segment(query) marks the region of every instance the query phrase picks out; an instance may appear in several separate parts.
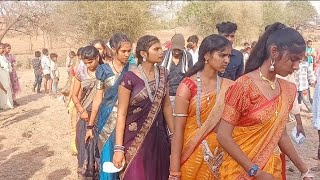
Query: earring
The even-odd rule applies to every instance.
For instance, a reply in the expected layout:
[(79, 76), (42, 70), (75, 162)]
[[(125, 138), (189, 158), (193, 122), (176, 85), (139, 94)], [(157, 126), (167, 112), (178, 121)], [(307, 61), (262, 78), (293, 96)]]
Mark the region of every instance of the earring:
[(143, 62), (146, 62), (146, 57), (143, 57)]
[(208, 62), (208, 60), (205, 60), (205, 64), (209, 63)]
[(275, 65), (275, 61), (272, 57), (271, 62), (271, 64), (269, 68), (269, 71), (273, 72), (275, 70), (274, 63)]

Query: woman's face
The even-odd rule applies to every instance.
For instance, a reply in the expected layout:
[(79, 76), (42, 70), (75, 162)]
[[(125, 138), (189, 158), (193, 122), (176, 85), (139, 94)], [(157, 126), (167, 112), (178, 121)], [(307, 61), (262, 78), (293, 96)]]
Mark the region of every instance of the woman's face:
[(104, 54), (105, 49), (104, 48), (100, 43), (97, 43), (93, 46), (97, 49), (98, 49), (100, 55), (103, 56)]
[(2, 46), (0, 46), (0, 54), (3, 54), (4, 52), (4, 47)]
[(162, 47), (160, 42), (154, 44), (149, 48), (148, 52), (147, 61), (154, 64), (157, 63), (158, 63), (162, 62), (163, 58), (163, 52)]
[(278, 61), (276, 60), (275, 66), (275, 70), (276, 74), (277, 74), (284, 77), (288, 76), (288, 75), (293, 73), (294, 71), (299, 69), (299, 64), (301, 59), (302, 60), (303, 59), (305, 55), (305, 51), (295, 54), (290, 54), (289, 51), (286, 50), (280, 58), (277, 59), (279, 59)]
[[(128, 61), (128, 59), (130, 55), (132, 48), (132, 46), (130, 42), (122, 42), (121, 45), (120, 49), (116, 52), (114, 52), (115, 54), (115, 58), (121, 62), (121, 63), (126, 64)], [(115, 51), (114, 48), (113, 51)]]
[(5, 53), (9, 54), (11, 50), (11, 46), (9, 46), (5, 48), (4, 51)]
[(225, 49), (221, 51), (217, 51), (212, 53), (208, 53), (207, 56), (209, 56), (208, 60), (208, 64), (215, 70), (219, 72), (221, 72), (225, 71), (226, 68), (230, 61), (231, 53), (232, 49), (230, 45), (228, 45)]
[(83, 59), (84, 64), (87, 66), (88, 70), (92, 72), (96, 70), (97, 66), (99, 65), (98, 60), (99, 62), (99, 55), (98, 57), (91, 59)]

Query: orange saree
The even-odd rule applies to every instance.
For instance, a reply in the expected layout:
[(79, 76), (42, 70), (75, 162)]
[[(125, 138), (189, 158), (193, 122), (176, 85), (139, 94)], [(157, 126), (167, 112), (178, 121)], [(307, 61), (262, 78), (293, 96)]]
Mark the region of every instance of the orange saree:
[[(282, 162), (280, 156), (281, 152), (278, 146), (279, 141), (285, 128), (290, 110), (294, 101), (296, 91), (294, 84), (279, 79), (280, 89), (280, 95), (270, 100), (265, 97), (259, 89), (248, 76), (243, 76), (237, 80), (236, 84), (230, 88), (226, 95), (226, 101), (223, 119), (231, 124), (235, 126), (233, 133), (233, 137), (240, 148), (248, 157), (264, 171), (271, 174), (275, 177), (280, 180), (282, 179)], [(230, 156), (226, 155), (221, 167), (220, 167), (221, 179), (249, 180), (253, 179), (248, 176), (246, 171)]]
[(224, 79), (222, 80), (221, 87), (218, 100), (216, 97), (216, 92), (212, 91), (205, 94), (201, 94), (200, 103), (201, 108), (200, 112), (201, 122), (202, 124), (200, 129), (197, 124), (196, 107), (196, 96), (197, 86), (190, 78), (186, 78), (181, 82), (186, 84), (189, 88), (191, 92), (191, 97), (188, 112), (188, 119), (187, 117), (184, 133), (184, 139), (182, 157), (182, 163), (181, 170), (182, 174), (181, 179), (183, 180), (188, 179), (192, 180), (197, 179), (204, 179), (208, 180), (212, 179), (218, 179), (218, 168), (216, 172), (212, 172), (211, 168), (209, 168), (209, 164), (204, 161), (203, 144), (201, 144), (202, 140), (205, 139), (212, 153), (218, 154), (223, 151), (218, 145), (216, 138), (216, 133), (211, 131), (221, 118), (223, 112), (224, 102), (224, 95), (229, 86), (234, 82)]

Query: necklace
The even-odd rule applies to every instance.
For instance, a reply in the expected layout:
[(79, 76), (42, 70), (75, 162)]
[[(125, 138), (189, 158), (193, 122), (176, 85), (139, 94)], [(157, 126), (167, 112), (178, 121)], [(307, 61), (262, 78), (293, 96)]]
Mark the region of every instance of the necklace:
[(268, 79), (264, 76), (263, 75), (261, 71), (261, 68), (259, 68), (259, 70), (260, 78), (265, 81), (268, 82), (271, 87), (272, 90), (275, 90), (276, 89), (276, 85), (277, 79), (276, 77), (275, 81), (272, 81)]
[(112, 60), (112, 65), (117, 74), (121, 73), (123, 69), (120, 71), (118, 71), (115, 67), (113, 61), (115, 60)]
[[(141, 63), (138, 67), (139, 70), (142, 76), (142, 78), (146, 87), (148, 94), (149, 98), (151, 101), (152, 102), (154, 101), (155, 97), (156, 94), (152, 95), (152, 92), (147, 78), (146, 74), (141, 65)], [(159, 85), (159, 76), (158, 67), (156, 66), (154, 66), (155, 80), (155, 84), (156, 82), (155, 87), (156, 85), (155, 91), (155, 93)]]
[[(202, 90), (202, 86), (203, 84), (201, 83), (200, 72), (198, 72), (197, 75), (197, 90), (198, 88), (201, 93)], [(216, 86), (216, 93), (217, 95), (220, 91), (220, 83), (221, 79), (218, 75), (217, 73)], [(206, 98), (207, 100), (208, 105), (210, 102), (210, 95), (207, 95), (209, 96)], [(206, 87), (205, 90), (206, 92)]]

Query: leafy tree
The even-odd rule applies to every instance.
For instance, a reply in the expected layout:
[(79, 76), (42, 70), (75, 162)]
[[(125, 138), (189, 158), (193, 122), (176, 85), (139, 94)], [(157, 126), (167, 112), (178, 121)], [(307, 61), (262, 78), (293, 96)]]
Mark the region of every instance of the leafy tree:
[(311, 20), (317, 16), (317, 12), (314, 6), (308, 1), (289, 1), (286, 5), (284, 9), (286, 19), (286, 23), (295, 28), (298, 28), (307, 24), (307, 22)]

